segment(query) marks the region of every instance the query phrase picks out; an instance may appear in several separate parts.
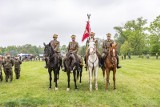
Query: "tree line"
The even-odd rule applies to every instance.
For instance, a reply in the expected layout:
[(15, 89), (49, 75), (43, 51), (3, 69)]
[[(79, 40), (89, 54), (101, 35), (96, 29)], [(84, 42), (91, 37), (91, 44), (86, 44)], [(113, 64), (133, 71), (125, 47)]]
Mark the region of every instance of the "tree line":
[[(127, 21), (124, 25), (120, 26), (115, 26), (114, 28), (116, 32), (115, 36), (114, 34), (114, 39), (118, 44), (118, 50), (119, 54), (130, 54), (137, 55), (148, 54), (155, 55), (156, 53), (160, 53), (160, 15), (159, 15), (149, 24), (146, 19), (143, 19), (143, 17), (138, 18), (134, 20)], [(35, 55), (38, 55), (43, 53), (44, 47), (38, 46), (34, 46), (30, 44), (25, 44), (27, 45), (17, 46), (12, 46), (4, 47), (0, 47), (0, 54), (2, 55), (6, 55), (4, 54), (9, 53), (12, 55), (16, 55), (19, 53), (27, 53)], [(98, 49), (101, 53), (102, 51), (102, 44), (104, 40), (100, 38), (96, 38), (98, 41)], [(84, 45), (85, 46), (80, 46), (79, 51), (78, 53), (83, 56), (85, 55), (86, 46)], [(60, 49), (62, 53), (66, 53), (67, 49), (67, 47), (66, 45), (62, 45), (60, 48)]]
[(115, 34), (114, 38), (119, 45), (118, 49), (121, 54), (124, 54), (131, 53), (135, 55), (148, 54), (156, 55), (154, 54), (159, 53), (160, 53), (160, 16), (158, 16), (154, 21), (149, 24), (148, 24), (146, 19), (143, 19), (142, 17), (135, 19), (137, 20), (132, 20), (128, 21), (122, 26), (118, 26), (114, 27), (117, 33)]
[(45, 47), (38, 46), (34, 46), (30, 44), (25, 44), (27, 45), (18, 46), (14, 46), (0, 47), (0, 55), (4, 55), (8, 53), (9, 53), (13, 56), (14, 56), (21, 53), (26, 53), (36, 55), (43, 54), (44, 48)]

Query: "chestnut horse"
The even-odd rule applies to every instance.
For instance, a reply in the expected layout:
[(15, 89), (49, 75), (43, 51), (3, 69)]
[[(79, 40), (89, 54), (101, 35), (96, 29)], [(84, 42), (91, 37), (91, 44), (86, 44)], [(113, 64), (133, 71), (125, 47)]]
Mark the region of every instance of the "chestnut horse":
[(116, 50), (116, 46), (118, 46), (114, 43), (110, 45), (112, 46), (109, 47), (109, 51), (107, 57), (105, 61), (106, 67), (106, 90), (108, 90), (109, 80), (110, 72), (112, 69), (113, 73), (113, 86), (115, 90), (116, 88), (116, 72), (117, 64), (116, 53), (117, 55)]

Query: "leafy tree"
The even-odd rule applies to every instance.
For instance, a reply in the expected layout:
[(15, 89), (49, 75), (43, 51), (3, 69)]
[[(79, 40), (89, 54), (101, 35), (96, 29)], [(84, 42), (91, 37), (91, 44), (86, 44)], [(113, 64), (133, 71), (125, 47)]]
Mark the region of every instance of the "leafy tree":
[(141, 54), (143, 53), (143, 49), (145, 46), (145, 42), (146, 34), (145, 32), (147, 29), (146, 25), (147, 21), (148, 20), (146, 20), (141, 17), (142, 18), (137, 18), (136, 20), (132, 20), (125, 23), (125, 25), (121, 27), (122, 26), (117, 26), (113, 28), (117, 31), (115, 32), (117, 32), (115, 36), (114, 37), (117, 43), (121, 46), (126, 42), (124, 41), (127, 41), (125, 45), (124, 44), (124, 47), (127, 43), (129, 47), (130, 45), (131, 51), (134, 54)]
[(149, 29), (150, 35), (149, 39), (150, 37), (150, 48), (151, 46), (150, 50), (152, 54), (159, 53), (160, 53), (160, 15), (157, 17), (156, 18), (153, 22), (151, 22)]

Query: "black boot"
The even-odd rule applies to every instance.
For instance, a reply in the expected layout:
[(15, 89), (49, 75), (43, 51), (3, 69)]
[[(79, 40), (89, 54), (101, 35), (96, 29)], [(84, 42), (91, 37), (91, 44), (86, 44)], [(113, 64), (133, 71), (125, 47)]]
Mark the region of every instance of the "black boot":
[(117, 69), (121, 68), (121, 66), (119, 64), (119, 57), (117, 55)]
[(102, 63), (101, 59), (102, 61), (101, 57), (97, 57), (99, 58), (99, 67), (102, 67), (102, 64), (101, 61)]
[(85, 68), (87, 68), (87, 65), (86, 56), (86, 54), (84, 58), (85, 64)]

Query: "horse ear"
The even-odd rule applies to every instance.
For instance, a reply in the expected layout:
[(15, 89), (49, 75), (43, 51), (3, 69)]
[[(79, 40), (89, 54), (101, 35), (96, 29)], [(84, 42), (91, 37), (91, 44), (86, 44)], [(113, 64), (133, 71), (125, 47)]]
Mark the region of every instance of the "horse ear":
[(45, 45), (47, 44), (43, 43), (44, 46), (47, 46)]

